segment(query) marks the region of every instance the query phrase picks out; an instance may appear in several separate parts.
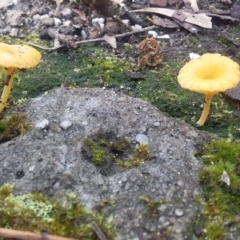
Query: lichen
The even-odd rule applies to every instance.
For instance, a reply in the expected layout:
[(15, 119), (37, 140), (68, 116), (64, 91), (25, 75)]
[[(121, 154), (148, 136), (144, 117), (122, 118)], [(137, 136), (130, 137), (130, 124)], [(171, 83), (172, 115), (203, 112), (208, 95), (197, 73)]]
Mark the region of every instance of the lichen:
[(115, 230), (113, 222), (113, 216), (111, 215), (107, 217), (100, 211), (96, 212), (88, 210), (78, 201), (76, 195), (72, 193), (67, 194), (68, 200), (66, 204), (48, 198), (44, 195), (39, 193), (30, 193), (17, 196), (13, 195), (13, 185), (5, 184), (0, 187), (0, 226), (10, 228), (36, 232), (41, 232), (43, 229), (56, 235), (63, 236), (72, 237), (79, 239), (93, 240), (98, 239), (96, 233), (91, 225), (93, 224), (97, 225), (99, 229), (103, 232), (107, 239), (115, 239)]

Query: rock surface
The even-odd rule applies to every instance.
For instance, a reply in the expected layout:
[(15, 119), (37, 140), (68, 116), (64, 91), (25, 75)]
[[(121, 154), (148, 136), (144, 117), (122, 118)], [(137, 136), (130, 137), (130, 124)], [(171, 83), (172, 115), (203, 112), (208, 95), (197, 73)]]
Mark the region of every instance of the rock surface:
[[(21, 108), (26, 114), (33, 126), (24, 136), (0, 145), (0, 185), (7, 183), (13, 183), (17, 194), (35, 191), (43, 191), (56, 198), (64, 198), (66, 192), (74, 192), (86, 207), (92, 208), (105, 199), (110, 199), (115, 204), (107, 209), (107, 214), (113, 214), (116, 227), (117, 235), (119, 240), (142, 239), (150, 239), (151, 234), (157, 235), (162, 239), (166, 239), (166, 228), (169, 239), (184, 239), (186, 228), (196, 214), (198, 209), (197, 204), (194, 200), (194, 196), (200, 192), (197, 176), (201, 163), (194, 155), (198, 146), (209, 139), (209, 135), (195, 129), (189, 125), (169, 118), (147, 103), (139, 99), (135, 99), (113, 91), (98, 89), (72, 89), (58, 88), (47, 95), (28, 100)], [(135, 139), (138, 134), (143, 134), (148, 137), (149, 147), (153, 158), (143, 163), (139, 166), (120, 170), (108, 175), (103, 175), (97, 166), (87, 160), (82, 150), (84, 139), (100, 131), (110, 133), (117, 138), (122, 137), (126, 138), (133, 146), (137, 143)], [(145, 203), (139, 198), (147, 194), (151, 200), (164, 202), (158, 208), (154, 218), (150, 218)], [(46, 120), (50, 122), (43, 128), (36, 127), (38, 123)], [(66, 121), (72, 123), (65, 130), (60, 124)]]

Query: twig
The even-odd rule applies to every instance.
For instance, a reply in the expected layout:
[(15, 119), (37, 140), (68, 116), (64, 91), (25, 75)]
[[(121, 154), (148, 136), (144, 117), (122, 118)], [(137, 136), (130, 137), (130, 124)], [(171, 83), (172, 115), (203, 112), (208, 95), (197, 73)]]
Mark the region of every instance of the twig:
[(22, 231), (9, 229), (1, 228), (0, 229), (0, 237), (15, 239), (32, 240), (40, 240), (44, 239), (51, 240), (77, 240), (73, 238), (68, 238), (56, 236), (54, 235), (50, 235), (46, 233), (40, 234), (35, 234), (31, 232)]
[(29, 42), (29, 45), (33, 46), (40, 49), (50, 52), (52, 52), (64, 47), (65, 47), (65, 45), (53, 46), (55, 47), (47, 48), (43, 47), (39, 45)]
[[(140, 33), (151, 30), (158, 28), (158, 26), (148, 26), (150, 27), (143, 28), (139, 30), (135, 31), (128, 32), (120, 34), (117, 34), (113, 36), (116, 38), (120, 38), (128, 36), (135, 34)], [(105, 41), (105, 39), (103, 38), (98, 38), (94, 39), (90, 39), (81, 41), (78, 41), (74, 43), (74, 47), (77, 47), (82, 44), (87, 43), (97, 42), (101, 41)]]
[(98, 237), (100, 240), (108, 240), (104, 233), (103, 232), (98, 225), (94, 222), (92, 222), (91, 226), (92, 224), (92, 229), (93, 229), (95, 233)]
[[(158, 28), (158, 26), (148, 26), (150, 27), (143, 28), (139, 30), (135, 31), (128, 32), (120, 34), (114, 35), (115, 38), (120, 38), (128, 36), (135, 34), (140, 33), (151, 30)], [(91, 43), (96, 42), (105, 41), (104, 37), (100, 38), (99, 38), (84, 40), (75, 42), (71, 42), (71, 46), (74, 48), (77, 48), (79, 45), (87, 43)], [(29, 45), (33, 46), (40, 49), (50, 52), (56, 51), (57, 50), (67, 45), (62, 45), (54, 47), (48, 48), (43, 47), (39, 45), (29, 42)], [(65, 44), (67, 43), (65, 42), (64, 42)]]

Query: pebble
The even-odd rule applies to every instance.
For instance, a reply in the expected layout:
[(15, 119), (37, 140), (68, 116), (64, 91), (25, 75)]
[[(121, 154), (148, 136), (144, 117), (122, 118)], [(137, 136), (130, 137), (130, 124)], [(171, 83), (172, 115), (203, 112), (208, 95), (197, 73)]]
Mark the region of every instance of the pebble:
[(69, 128), (72, 124), (70, 121), (66, 120), (67, 121), (64, 121), (60, 123), (60, 127), (64, 129), (65, 130)]
[(160, 122), (154, 122), (154, 124), (153, 125), (157, 127), (160, 126)]
[(61, 26), (59, 25), (63, 22), (58, 18), (54, 18), (54, 26), (56, 27)]
[(9, 36), (13, 37), (17, 37), (18, 35), (19, 29), (17, 28), (12, 28), (9, 34)]
[(141, 144), (148, 143), (149, 142), (149, 138), (144, 134), (137, 134), (135, 138), (136, 141)]
[(42, 19), (41, 20), (42, 24), (46, 26), (53, 26), (54, 24), (54, 18), (47, 17)]
[(175, 215), (179, 217), (183, 216), (184, 214), (184, 212), (180, 209), (176, 209), (175, 211)]
[(29, 167), (29, 171), (31, 172), (35, 170), (35, 166), (33, 165)]
[(64, 8), (61, 12), (62, 16), (65, 18), (70, 18), (72, 15), (72, 10), (69, 8)]
[(38, 129), (44, 129), (48, 127), (49, 125), (49, 120), (45, 119), (43, 119), (43, 120), (39, 122), (36, 124), (35, 123), (35, 128)]

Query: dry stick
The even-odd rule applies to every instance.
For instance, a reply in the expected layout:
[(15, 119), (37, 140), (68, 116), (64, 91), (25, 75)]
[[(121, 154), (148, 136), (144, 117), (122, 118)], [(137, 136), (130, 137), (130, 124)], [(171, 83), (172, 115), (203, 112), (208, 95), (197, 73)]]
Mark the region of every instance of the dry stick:
[(52, 52), (64, 47), (65, 47), (65, 45), (55, 46), (57, 47), (46, 48), (36, 44), (29, 42), (29, 46), (30, 45), (37, 48), (50, 52)]
[(103, 232), (98, 225), (94, 222), (92, 222), (91, 227), (92, 225), (92, 229), (93, 229), (95, 233), (98, 237), (100, 240), (108, 240), (104, 233)]
[[(139, 30), (135, 31), (127, 32), (128, 33), (117, 34), (113, 36), (116, 38), (120, 38), (132, 35), (138, 33), (144, 32), (150, 30), (152, 30), (158, 28), (158, 26), (151, 26), (149, 27), (143, 28)], [(75, 42), (74, 45), (75, 46), (77, 46), (84, 43), (88, 43), (101, 41), (105, 41), (105, 39), (103, 38), (97, 38), (95, 39), (91, 39), (80, 41)]]
[[(128, 36), (139, 33), (151, 30), (158, 28), (158, 26), (151, 26), (149, 27), (143, 28), (139, 30), (135, 31), (133, 31), (125, 33), (114, 35), (114, 37), (119, 38), (125, 37)], [(90, 39), (86, 40), (78, 41), (74, 43), (74, 47), (77, 47), (82, 44), (87, 43), (97, 42), (101, 41), (105, 41), (105, 39), (103, 38), (98, 38), (94, 39)], [(29, 45), (33, 46), (46, 51), (53, 51), (58, 50), (58, 49), (63, 47), (65, 45), (57, 46), (59, 47), (46, 48), (36, 44), (29, 42)]]
[(45, 233), (43, 234), (35, 234), (30, 232), (15, 230), (10, 229), (0, 228), (0, 237), (15, 239), (32, 240), (40, 240), (44, 239), (51, 240), (77, 240), (73, 238), (68, 238), (51, 235)]

